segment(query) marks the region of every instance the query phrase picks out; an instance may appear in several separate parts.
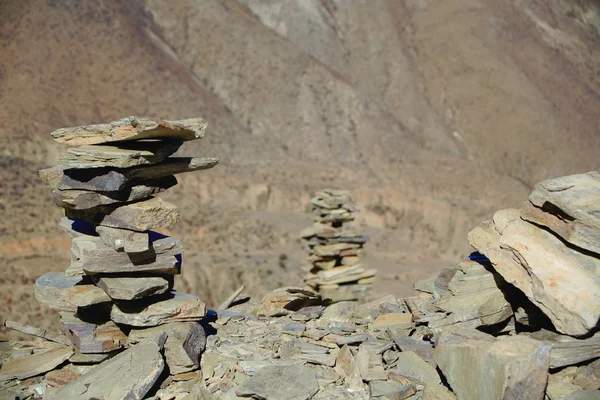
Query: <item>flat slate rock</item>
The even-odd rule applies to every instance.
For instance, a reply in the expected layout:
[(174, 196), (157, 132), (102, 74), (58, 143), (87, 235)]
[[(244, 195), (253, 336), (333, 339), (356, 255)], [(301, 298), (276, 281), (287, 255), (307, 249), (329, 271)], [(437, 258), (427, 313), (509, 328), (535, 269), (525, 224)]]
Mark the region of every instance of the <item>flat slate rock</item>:
[(84, 190), (61, 190), (55, 189), (52, 193), (52, 200), (54, 204), (62, 208), (68, 208), (78, 210), (85, 210), (104, 205), (119, 204), (145, 199), (153, 195), (164, 191), (177, 184), (177, 180), (174, 175), (141, 182), (134, 186), (127, 187), (119, 191), (111, 192), (99, 192)]
[(560, 236), (566, 241), (581, 248), (600, 254), (600, 174), (595, 171), (586, 173), (561, 177), (540, 182), (535, 187), (521, 213), (523, 218), (534, 223), (545, 226)]
[(317, 305), (321, 305), (323, 300), (320, 294), (307, 289), (295, 287), (287, 287), (277, 289), (264, 296), (256, 312), (256, 316), (280, 316), (289, 315), (299, 310), (304, 307)]
[(172, 287), (169, 281), (161, 277), (101, 277), (94, 283), (108, 294), (110, 298), (117, 300), (135, 300), (154, 295), (163, 294)]
[(547, 382), (550, 354), (550, 347), (528, 337), (516, 336), (497, 338), (480, 332), (457, 329), (451, 332), (443, 333), (438, 342), (435, 352), (436, 361), (458, 399), (470, 400), (491, 399), (543, 399)]
[(218, 164), (218, 158), (213, 158), (170, 157), (158, 164), (144, 165), (122, 169), (109, 168), (69, 169), (65, 167), (57, 166), (39, 171), (39, 175), (44, 183), (49, 186), (61, 190), (86, 190), (102, 192), (111, 192), (120, 191), (129, 186), (133, 186), (144, 181), (177, 174), (212, 168)]
[(519, 218), (519, 210), (503, 210), (495, 213), (493, 221), (486, 221), (469, 233), (469, 241), (473, 247), (489, 258), (495, 270), (508, 282), (520, 289), (552, 322), (559, 332), (575, 336), (584, 335), (596, 327), (600, 316), (600, 259), (580, 252), (567, 246), (553, 234)]
[(132, 329), (129, 335), (129, 341), (142, 341), (152, 335), (157, 335), (162, 332), (166, 332), (168, 336), (164, 346), (164, 354), (170, 375), (180, 374), (198, 369), (200, 365), (200, 357), (206, 346), (206, 335), (203, 327), (198, 322), (177, 322), (161, 325), (157, 327), (141, 329)]
[(175, 291), (172, 291), (166, 294), (134, 301), (121, 302), (113, 306), (111, 313), (111, 320), (117, 323), (137, 327), (150, 327), (172, 322), (198, 321), (206, 315), (206, 305), (195, 296)]
[(61, 272), (48, 272), (37, 279), (34, 288), (35, 297), (38, 302), (54, 310), (63, 311), (75, 312), (81, 307), (87, 307), (104, 303), (108, 303), (112, 300), (103, 290), (94, 286), (88, 278), (77, 276), (67, 276)]
[(108, 145), (89, 145), (69, 148), (66, 153), (61, 156), (57, 162), (58, 166), (75, 169), (98, 168), (106, 167), (125, 168), (143, 165), (159, 163), (177, 151), (183, 142), (179, 141), (149, 141), (147, 142), (123, 142), (118, 144)]
[(65, 209), (65, 215), (69, 218), (91, 221), (100, 225), (143, 232), (154, 229), (165, 228), (179, 221), (179, 212), (176, 206), (165, 201), (157, 197), (151, 197), (150, 199), (119, 206), (110, 205), (102, 206), (87, 210), (77, 210)]
[(129, 253), (117, 251), (106, 245), (100, 237), (86, 236), (79, 237), (72, 240), (71, 255), (72, 260), (70, 268), (65, 272), (69, 275), (80, 274), (83, 270), (87, 274), (144, 272), (175, 274), (179, 273), (181, 265), (181, 254), (184, 248), (178, 239), (162, 235), (155, 232), (149, 232), (150, 249), (143, 252)]
[(105, 244), (115, 250), (119, 251), (123, 251), (127, 253), (137, 253), (146, 251), (150, 249), (150, 238), (149, 232), (140, 232), (124, 229), (102, 226), (96, 227), (96, 231)]
[(198, 118), (170, 121), (145, 117), (131, 116), (110, 123), (61, 128), (50, 133), (57, 142), (73, 146), (91, 145), (119, 141), (150, 139), (174, 139), (184, 141), (199, 139), (204, 136), (207, 124), (204, 120)]
[(82, 400), (100, 399), (105, 400), (138, 400), (144, 398), (148, 391), (152, 388), (164, 369), (164, 361), (161, 353), (167, 336), (164, 332), (160, 337), (150, 339), (134, 346), (100, 365), (88, 373), (59, 389), (49, 400), (77, 399)]
[(559, 368), (584, 362), (600, 357), (600, 332), (588, 338), (578, 339), (564, 335), (560, 335), (550, 331), (542, 330), (529, 334), (529, 336), (551, 347), (550, 368)]
[(264, 367), (254, 376), (249, 378), (240, 385), (233, 389), (236, 395), (244, 397), (250, 397), (274, 400), (305, 400), (310, 398), (320, 389), (314, 372), (311, 368), (304, 366), (279, 366), (277, 367)]
[(43, 353), (19, 358), (4, 362), (0, 371), (0, 382), (13, 379), (24, 379), (42, 374), (55, 368), (67, 360), (73, 353), (72, 347), (61, 346), (47, 351)]
[(123, 332), (114, 322), (99, 323), (87, 322), (80, 319), (73, 314), (61, 313), (60, 318), (59, 327), (77, 348), (80, 352), (85, 354), (92, 353), (108, 353), (122, 348), (127, 340), (127, 336)]

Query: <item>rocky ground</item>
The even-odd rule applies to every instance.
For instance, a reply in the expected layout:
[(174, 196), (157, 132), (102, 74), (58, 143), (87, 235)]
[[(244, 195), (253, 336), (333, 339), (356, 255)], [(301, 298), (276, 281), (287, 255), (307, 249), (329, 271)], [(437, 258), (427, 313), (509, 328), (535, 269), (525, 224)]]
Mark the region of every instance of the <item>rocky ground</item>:
[[(175, 5), (159, 1), (8, 1), (0, 2), (0, 224), (0, 317), (49, 326), (53, 314), (33, 301), (32, 282), (43, 273), (68, 267), (69, 239), (56, 227), (62, 213), (49, 202), (50, 193), (37, 176), (37, 170), (53, 165), (64, 149), (47, 135), (60, 127), (112, 121), (128, 115), (149, 115), (171, 119), (202, 117), (209, 122), (207, 137), (187, 150), (187, 154), (219, 157), (221, 165), (201, 177), (188, 176), (162, 197), (181, 208), (183, 220), (165, 232), (181, 239), (186, 249), (183, 280), (178, 289), (199, 295), (209, 305), (217, 305), (244, 282), (249, 293), (259, 297), (276, 287), (302, 284), (304, 255), (298, 234), (311, 223), (306, 207), (313, 192), (329, 186), (349, 190), (358, 205), (357, 227), (372, 238), (366, 245), (365, 263), (380, 270), (374, 292), (408, 296), (413, 282), (456, 264), (470, 250), (465, 234), (500, 207), (519, 207), (536, 181), (595, 169), (599, 145), (597, 132), (600, 85), (598, 78), (598, 7), (594, 1), (420, 1), (303, 1), (178, 1)], [(16, 337), (2, 329), (1, 338)]]

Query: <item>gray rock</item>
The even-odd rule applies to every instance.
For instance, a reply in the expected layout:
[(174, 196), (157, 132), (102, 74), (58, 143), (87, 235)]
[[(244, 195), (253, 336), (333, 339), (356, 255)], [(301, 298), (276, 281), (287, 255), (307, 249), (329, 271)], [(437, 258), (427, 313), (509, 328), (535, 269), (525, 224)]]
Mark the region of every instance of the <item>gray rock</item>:
[(109, 400), (119, 400), (128, 399), (135, 400), (142, 399), (158, 379), (164, 368), (164, 362), (161, 352), (167, 336), (164, 333), (158, 337), (136, 345), (102, 364), (88, 373), (59, 389), (49, 400), (77, 399), (86, 400), (98, 399)]
[(99, 192), (83, 190), (61, 190), (55, 189), (52, 193), (52, 200), (54, 204), (60, 207), (78, 210), (85, 210), (104, 205), (115, 205), (145, 199), (154, 194), (160, 193), (177, 184), (177, 179), (173, 176), (169, 176), (147, 181), (144, 181), (134, 186), (126, 187), (120, 191), (110, 192)]
[(489, 272), (484, 266), (474, 261), (467, 259), (461, 262), (457, 270), (453, 271), (452, 276), (447, 285), (447, 290), (440, 294), (439, 298), (434, 305), (441, 310), (453, 314), (451, 318), (463, 322), (475, 321), (475, 326), (481, 326), (494, 325), (507, 320), (512, 316), (512, 308), (499, 288), (493, 273)]
[(69, 313), (61, 313), (60, 316), (59, 328), (71, 341), (81, 353), (108, 353), (122, 348), (128, 338), (115, 323), (111, 321), (101, 324), (97, 324), (84, 321)]
[(304, 307), (314, 305), (320, 305), (323, 301), (321, 295), (313, 291), (302, 288), (294, 287), (285, 287), (273, 291), (264, 296), (256, 312), (256, 316), (280, 316), (289, 315), (299, 310)]
[(171, 157), (158, 164), (141, 166), (117, 170), (110, 168), (98, 168), (81, 170), (65, 169), (61, 167), (55, 167), (40, 171), (41, 178), (48, 186), (62, 190), (88, 190), (102, 192), (120, 191), (129, 186), (133, 186), (140, 182), (171, 175), (199, 170), (210, 169), (218, 164), (218, 159), (212, 158)]
[(303, 353), (293, 356), (294, 359), (305, 361), (312, 364), (323, 365), (331, 367), (335, 366), (336, 360), (336, 356), (331, 354), (322, 354), (324, 353), (318, 354), (314, 353), (308, 354)]
[(100, 225), (143, 232), (152, 229), (165, 228), (179, 221), (179, 212), (177, 207), (156, 197), (151, 197), (150, 199), (119, 206), (111, 205), (101, 206), (88, 210), (79, 210), (65, 209), (65, 215), (70, 218), (91, 221)]
[(541, 342), (550, 347), (550, 368), (557, 368), (577, 364), (600, 357), (600, 333), (596, 333), (594, 336), (584, 339), (577, 339), (564, 335), (560, 335), (553, 332), (543, 330), (530, 334), (531, 337)]
[(600, 358), (586, 365), (579, 367), (576, 374), (573, 382), (584, 389), (589, 390), (593, 390), (600, 389)]
[(54, 310), (63, 311), (75, 312), (81, 307), (110, 303), (111, 299), (103, 290), (96, 287), (92, 284), (88, 278), (78, 276), (70, 277), (60, 272), (48, 272), (37, 279), (34, 288), (35, 297), (38, 302)]
[(550, 348), (542, 343), (526, 337), (519, 336), (498, 338), (476, 331), (457, 330), (453, 332), (443, 333), (438, 342), (435, 353), (436, 360), (440, 368), (457, 397), (464, 400), (495, 399), (543, 399), (547, 380), (547, 375), (550, 359)]
[(415, 394), (417, 390), (415, 385), (403, 385), (399, 382), (391, 381), (376, 380), (369, 382), (369, 392), (371, 398), (376, 398), (397, 399), (399, 400), (406, 399)]
[(170, 282), (162, 277), (118, 277), (114, 278), (104, 277), (99, 279), (94, 283), (103, 290), (113, 299), (118, 300), (134, 300), (155, 295), (163, 294), (171, 288)]
[(155, 336), (165, 332), (168, 336), (164, 346), (164, 353), (166, 362), (169, 368), (170, 375), (174, 375), (191, 371), (197, 369), (200, 364), (200, 356), (204, 350), (206, 345), (206, 336), (203, 327), (196, 322), (179, 322), (167, 324), (152, 328), (140, 329), (132, 329), (129, 335), (130, 342), (140, 342), (151, 336)]
[(177, 274), (180, 270), (183, 247), (179, 240), (150, 231), (150, 249), (146, 251), (137, 253), (128, 253), (117, 251), (106, 245), (100, 237), (88, 236), (83, 236), (73, 239), (71, 248), (72, 260), (71, 265), (66, 272), (69, 276), (83, 273), (90, 274), (146, 272), (170, 274)]
[(352, 390), (357, 391), (365, 390), (358, 364), (355, 357), (348, 346), (344, 345), (339, 352), (336, 361), (335, 370), (344, 380), (345, 385)]
[(600, 211), (597, 200), (600, 196), (600, 174), (595, 171), (586, 173), (561, 177), (544, 181), (536, 185), (521, 213), (522, 217), (527, 220), (547, 227), (568, 242), (581, 248), (600, 254)]
[(150, 240), (148, 232), (141, 232), (104, 226), (96, 226), (96, 231), (105, 244), (115, 250), (119, 251), (123, 251), (127, 253), (137, 253), (146, 251), (150, 249)]
[(413, 352), (422, 359), (428, 363), (435, 366), (433, 347), (431, 343), (411, 337), (396, 335), (391, 335), (394, 342), (402, 352)]
[(600, 390), (577, 390), (568, 395), (565, 399), (566, 400), (596, 400), (600, 399)]
[(65, 361), (74, 353), (72, 347), (60, 346), (39, 354), (18, 358), (8, 361), (3, 362), (0, 372), (0, 382), (15, 379), (23, 379), (42, 374), (48, 371), (52, 370)]
[(359, 347), (356, 357), (356, 362), (361, 376), (363, 380), (368, 382), (376, 380), (387, 380), (387, 375), (384, 369), (382, 356), (371, 349), (368, 343), (362, 343)]
[(441, 379), (435, 367), (425, 361), (412, 351), (408, 351), (406, 352), (401, 352), (397, 360), (396, 372), (400, 375), (426, 383), (426, 384), (437, 385), (441, 384)]
[(123, 302), (113, 305), (111, 313), (111, 320), (117, 323), (137, 327), (150, 327), (172, 322), (180, 322), (197, 321), (203, 318), (206, 313), (206, 305), (195, 296), (175, 291), (172, 291), (163, 295), (132, 301)]
[(299, 310), (290, 316), (292, 319), (298, 321), (306, 321), (319, 318), (323, 312), (325, 308), (324, 306), (307, 306), (309, 307), (304, 307)]
[(282, 366), (280, 367), (266, 367), (262, 369), (255, 375), (244, 382), (235, 389), (235, 392), (238, 396), (259, 398), (273, 400), (303, 400), (311, 398), (319, 389), (318, 383), (314, 372), (311, 368), (304, 366)]
[(167, 121), (144, 117), (130, 116), (110, 123), (63, 128), (54, 131), (50, 134), (57, 142), (73, 146), (91, 145), (111, 142), (147, 139), (174, 139), (182, 141), (199, 139), (203, 137), (207, 126), (206, 122), (199, 118), (171, 121)]
[(148, 164), (155, 164), (159, 163), (178, 150), (182, 143), (181, 141), (156, 141), (152, 142), (125, 142), (116, 144), (96, 145), (87, 145), (69, 148), (66, 153), (61, 156), (57, 162), (58, 166), (75, 169), (99, 168), (104, 167), (125, 168)]
[(528, 299), (547, 315), (558, 331), (571, 335), (583, 335), (595, 328), (600, 317), (600, 259), (582, 253), (564, 245), (562, 241), (551, 233), (519, 218), (519, 210), (505, 210), (495, 213), (494, 220), (482, 224), (469, 233), (469, 243), (490, 259), (495, 270), (508, 282), (520, 289)]

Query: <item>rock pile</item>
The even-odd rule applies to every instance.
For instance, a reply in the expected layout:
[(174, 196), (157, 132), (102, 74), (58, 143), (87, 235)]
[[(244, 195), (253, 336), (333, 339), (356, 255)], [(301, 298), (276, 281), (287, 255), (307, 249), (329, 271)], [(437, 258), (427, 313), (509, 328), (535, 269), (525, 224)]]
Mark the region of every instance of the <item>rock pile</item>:
[[(92, 399), (148, 398), (153, 400), (232, 399), (351, 399), (470, 400), (491, 399), (575, 400), (600, 399), (600, 334), (597, 317), (591, 314), (597, 305), (597, 253), (580, 243), (593, 244), (595, 218), (594, 199), (600, 198), (600, 180), (597, 173), (589, 173), (539, 183), (522, 211), (502, 211), (470, 233), (469, 238), (477, 250), (456, 267), (445, 269), (437, 276), (414, 284), (420, 294), (406, 298), (386, 297), (366, 303), (342, 301), (332, 304), (322, 294), (304, 288), (286, 287), (267, 294), (260, 302), (237, 299), (242, 287), (205, 320), (205, 331), (190, 334), (189, 323), (172, 323), (150, 328), (115, 322), (118, 328), (128, 327), (123, 353), (74, 353), (70, 346), (62, 345), (68, 338), (12, 323), (11, 327), (49, 340), (41, 343), (11, 342), (0, 347), (0, 387), (21, 398)], [(110, 327), (100, 329), (96, 324), (94, 339), (112, 337), (115, 344), (122, 338)], [(181, 360), (195, 360), (203, 347), (199, 370)], [(69, 297), (54, 299), (57, 304), (71, 304), (75, 291)], [(91, 355), (108, 358), (98, 365), (86, 358)], [(569, 291), (563, 282), (577, 286)], [(79, 335), (89, 343), (93, 336)], [(101, 301), (84, 307), (100, 307)]]
[(354, 220), (353, 213), (357, 211), (348, 191), (325, 189), (316, 193), (311, 200), (311, 204), (315, 222), (313, 226), (303, 231), (300, 235), (306, 242), (308, 248), (310, 265), (305, 278), (305, 284), (335, 302), (339, 301), (363, 299), (371, 294), (376, 273), (376, 269), (367, 269), (360, 262), (359, 256), (365, 243), (369, 239), (367, 235), (355, 234), (348, 222)]
[[(194, 296), (173, 290), (174, 276), (181, 271), (183, 246), (180, 241), (153, 231), (171, 225), (179, 220), (178, 208), (153, 195), (176, 185), (177, 181), (174, 174), (211, 168), (219, 161), (214, 158), (190, 158), (170, 157), (185, 141), (203, 138), (206, 125), (203, 120), (159, 121), (146, 118), (130, 117), (106, 124), (60, 129), (52, 133), (55, 140), (70, 146), (55, 167), (39, 171), (43, 181), (53, 189), (52, 200), (58, 206), (64, 208), (66, 216), (59, 223), (72, 239), (70, 267), (64, 272), (50, 272), (37, 279), (34, 289), (37, 301), (60, 313), (59, 327), (75, 351), (62, 354), (64, 359), (74, 364), (94, 364), (111, 358), (134, 340), (164, 331), (169, 332), (168, 339), (152, 341), (150, 358), (162, 357), (156, 348), (165, 346), (167, 364), (171, 375), (198, 369), (200, 352), (204, 349), (204, 330), (198, 323), (206, 314), (206, 305)], [(164, 370), (159, 362), (153, 366), (156, 377)], [(67, 392), (60, 392), (57, 398), (65, 398)], [(156, 379), (143, 385), (151, 386)]]

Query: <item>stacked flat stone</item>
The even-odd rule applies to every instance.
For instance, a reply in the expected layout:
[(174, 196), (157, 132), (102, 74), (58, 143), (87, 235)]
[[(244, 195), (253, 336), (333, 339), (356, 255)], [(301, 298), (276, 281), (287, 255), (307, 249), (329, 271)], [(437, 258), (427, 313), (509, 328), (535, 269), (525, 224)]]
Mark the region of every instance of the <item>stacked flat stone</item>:
[(128, 117), (111, 123), (59, 129), (51, 134), (56, 141), (69, 146), (55, 167), (39, 171), (43, 181), (53, 189), (52, 200), (58, 206), (64, 208), (65, 216), (59, 224), (72, 238), (70, 267), (64, 272), (50, 272), (39, 278), (34, 286), (37, 301), (60, 312), (60, 327), (76, 348), (75, 359), (86, 363), (100, 362), (149, 333), (157, 326), (176, 333), (168, 336), (172, 347), (186, 346), (184, 353), (189, 357), (166, 358), (172, 374), (198, 368), (200, 351), (204, 348), (204, 331), (198, 323), (206, 314), (206, 305), (196, 297), (173, 290), (174, 276), (181, 272), (183, 246), (179, 240), (157, 233), (155, 229), (165, 228), (180, 220), (177, 207), (153, 195), (176, 185), (175, 174), (211, 168), (219, 162), (216, 158), (196, 158), (170, 157), (186, 141), (202, 138), (207, 124), (201, 119), (166, 121), (137, 117)]
[(376, 273), (376, 269), (367, 269), (360, 262), (359, 256), (365, 243), (370, 238), (366, 235), (356, 234), (348, 223), (354, 220), (354, 212), (358, 211), (348, 192), (334, 189), (325, 189), (316, 193), (311, 200), (311, 204), (315, 222), (313, 226), (303, 231), (300, 236), (306, 240), (311, 264), (308, 268), (308, 273), (305, 278), (305, 283), (310, 287), (335, 302), (347, 300), (357, 300), (370, 296)]

